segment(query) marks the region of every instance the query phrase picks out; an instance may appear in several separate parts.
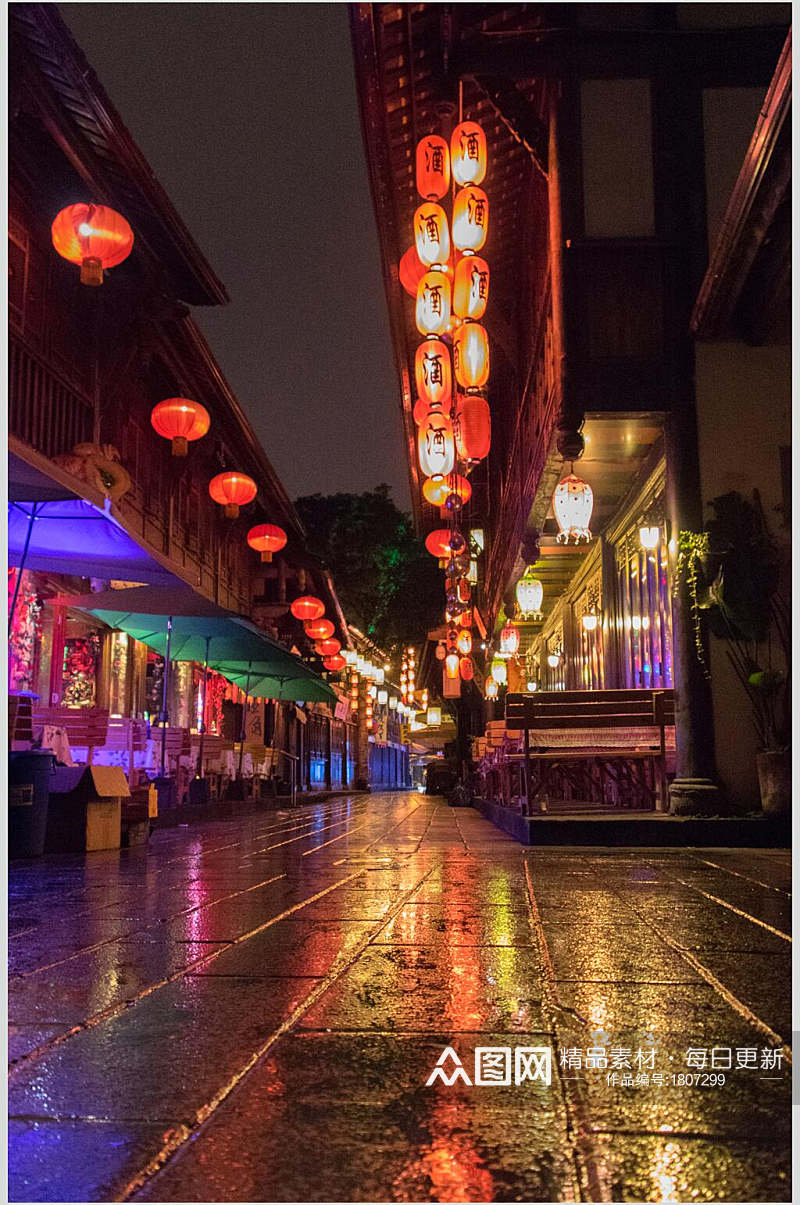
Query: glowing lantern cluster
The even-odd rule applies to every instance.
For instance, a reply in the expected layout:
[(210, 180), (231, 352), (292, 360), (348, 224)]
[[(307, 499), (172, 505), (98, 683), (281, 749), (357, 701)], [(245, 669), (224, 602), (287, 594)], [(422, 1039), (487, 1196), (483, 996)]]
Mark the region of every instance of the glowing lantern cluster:
[[(473, 494), (468, 476), (473, 466), (489, 454), (491, 439), (490, 407), (481, 393), (490, 378), (490, 352), (487, 332), (481, 324), (489, 301), (490, 267), (482, 254), (489, 230), (489, 197), (482, 187), (488, 164), (486, 137), (480, 126), (469, 120), (459, 122), (448, 141), (434, 133), (421, 139), (416, 148), (416, 186), (422, 200), (413, 216), (413, 244), (400, 263), (401, 282), (409, 293), (416, 287), (415, 321), (422, 339), (414, 358), (414, 375), (417, 396), (413, 407), (423, 498), (438, 509), (447, 526), (429, 533), (425, 546), (445, 570), (446, 620), (453, 630), (439, 650), (446, 682), (473, 678), (472, 637), (467, 629), (458, 637), (457, 626), (470, 627), (472, 612), (473, 558), (477, 555), (457, 529), (455, 522)], [(457, 186), (449, 225), (446, 208), (451, 176)]]
[(188, 452), (188, 444), (206, 435), (210, 427), (210, 417), (208, 411), (198, 402), (182, 397), (172, 397), (159, 402), (151, 411), (151, 424), (158, 435), (171, 440), (171, 452), (174, 457), (185, 457)]
[(281, 528), (273, 524), (261, 524), (253, 527), (247, 532), (247, 542), (249, 546), (260, 553), (261, 561), (267, 563), (271, 562), (274, 553), (280, 551), (286, 546), (287, 538), (285, 531)]
[(130, 226), (124, 217), (107, 206), (78, 203), (66, 207), (58, 213), (51, 226), (51, 239), (55, 249), (64, 259), (81, 266), (80, 283), (91, 286), (100, 286), (103, 282), (103, 270), (116, 266), (127, 258), (133, 248), (134, 236)]
[(405, 651), (401, 665), (400, 682), (402, 702), (408, 704), (413, 702), (416, 691), (416, 655), (413, 646), (408, 646)]
[(256, 497), (257, 489), (255, 481), (245, 474), (233, 471), (225, 471), (212, 478), (209, 484), (209, 494), (213, 500), (224, 507), (226, 518), (238, 518), (240, 507), (249, 503)]
[(558, 483), (553, 495), (553, 509), (559, 528), (557, 539), (559, 543), (588, 542), (592, 538), (589, 526), (593, 508), (593, 491), (587, 483), (571, 472)]

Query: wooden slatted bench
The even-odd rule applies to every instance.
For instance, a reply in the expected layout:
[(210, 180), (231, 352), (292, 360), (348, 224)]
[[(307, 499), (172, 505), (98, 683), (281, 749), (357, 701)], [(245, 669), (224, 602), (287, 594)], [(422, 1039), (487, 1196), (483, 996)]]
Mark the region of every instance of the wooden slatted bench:
[(78, 748), (87, 748), (87, 764), (92, 765), (94, 750), (106, 745), (109, 722), (109, 714), (107, 710), (95, 708), (37, 707), (33, 714), (34, 729), (39, 730), (45, 725), (64, 728), (72, 751)]
[(603, 802), (607, 783), (638, 803), (665, 810), (667, 802), (667, 752), (674, 727), (674, 696), (670, 689), (545, 692), (532, 695), (509, 694), (506, 699), (506, 728), (522, 731), (522, 753), (507, 752), (508, 761), (521, 763), (523, 778), (520, 792), (527, 800), (528, 810), (551, 791), (557, 779), (567, 782), (583, 799)]

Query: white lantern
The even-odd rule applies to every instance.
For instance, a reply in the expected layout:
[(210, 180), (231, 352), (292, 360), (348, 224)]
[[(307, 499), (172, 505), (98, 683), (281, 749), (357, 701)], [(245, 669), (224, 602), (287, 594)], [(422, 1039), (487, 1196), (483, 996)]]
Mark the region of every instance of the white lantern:
[(429, 707), (427, 710), (427, 725), (433, 727), (440, 726), (442, 717), (440, 707)]
[(599, 620), (597, 613), (593, 612), (587, 612), (582, 617), (582, 625), (585, 631), (594, 631), (597, 629)]
[(358, 654), (355, 650), (348, 649), (343, 651), (343, 655), (345, 659), (346, 664), (351, 665), (356, 665), (359, 659)]
[(493, 699), (497, 697), (498, 693), (498, 684), (492, 677), (486, 680), (485, 689), (485, 695), (487, 699)]
[(519, 630), (512, 624), (506, 624), (501, 632), (500, 643), (500, 651), (503, 656), (514, 656), (519, 648)]
[(373, 699), (375, 699), (377, 695), (377, 688), (372, 684), (368, 689), (368, 696)]
[(382, 668), (377, 668), (375, 671), (375, 678), (376, 682), (380, 685), (384, 683), (385, 679), (385, 670)]
[(540, 580), (531, 574), (533, 569), (529, 568), (516, 584), (516, 597), (521, 616), (525, 619), (541, 620), (542, 616), (541, 609), (543, 598), (543, 586)]
[(641, 546), (647, 550), (654, 550), (658, 545), (660, 537), (660, 528), (655, 524), (650, 526), (642, 526), (639, 530), (639, 535)]
[(558, 668), (560, 661), (560, 657), (558, 653), (550, 653), (547, 658), (548, 665), (552, 668)]
[(492, 661), (491, 668), (491, 677), (498, 686), (507, 684), (507, 666), (506, 661), (497, 658)]
[(398, 701), (396, 697), (392, 696), (389, 700), (389, 710), (397, 710), (398, 705)]
[(377, 691), (377, 701), (379, 705), (383, 706), (387, 705), (388, 701), (388, 691), (384, 690)]
[(592, 538), (589, 526), (593, 508), (593, 492), (588, 483), (577, 477), (574, 473), (570, 473), (558, 483), (553, 496), (553, 509), (560, 530), (557, 539), (559, 543), (579, 542), (588, 542)]
[(532, 679), (527, 682), (527, 690), (532, 693), (538, 689), (538, 683)]

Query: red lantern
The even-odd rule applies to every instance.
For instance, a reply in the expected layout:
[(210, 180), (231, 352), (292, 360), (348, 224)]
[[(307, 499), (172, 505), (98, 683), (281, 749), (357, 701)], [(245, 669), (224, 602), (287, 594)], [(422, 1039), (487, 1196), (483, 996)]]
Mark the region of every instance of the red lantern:
[(419, 140), (416, 150), (416, 182), (417, 190), (421, 196), (427, 199), (439, 200), (447, 193), (450, 183), (450, 158), (448, 145), (444, 138), (437, 135), (429, 135)]
[(103, 270), (117, 265), (127, 258), (133, 246), (135, 236), (125, 218), (107, 206), (77, 203), (62, 209), (52, 223), (51, 236), (54, 248), (62, 257), (81, 266), (81, 284), (100, 286), (103, 281)]
[(459, 666), (459, 670), (462, 680), (467, 681), (471, 681), (474, 677), (474, 666), (470, 657), (465, 656), (460, 659)]
[(210, 427), (210, 417), (208, 411), (198, 402), (183, 397), (172, 397), (164, 400), (156, 405), (151, 412), (151, 423), (158, 435), (171, 440), (172, 456), (183, 457), (187, 455), (189, 441), (194, 441), (205, 436)]
[(429, 407), (440, 408), (450, 402), (452, 394), (452, 374), (449, 349), (445, 343), (438, 339), (427, 339), (417, 347), (415, 355), (415, 378), (419, 399)]
[(451, 137), (451, 163), (453, 176), (458, 184), (462, 186), (481, 183), (485, 176), (487, 168), (487, 147), (485, 134), (477, 123), (470, 121), (463, 121), (454, 128)]
[(426, 271), (425, 267), (419, 258), (416, 247), (413, 243), (402, 256), (399, 263), (399, 277), (402, 286), (412, 297), (416, 298), (419, 284)]
[(255, 481), (247, 475), (231, 471), (225, 471), (214, 477), (209, 484), (209, 494), (214, 501), (224, 506), (226, 518), (238, 518), (240, 506), (245, 505), (254, 499), (257, 493), (257, 487)]
[(419, 427), (418, 436), (418, 455), (421, 471), (427, 478), (439, 475), (446, 476), (453, 471), (455, 460), (455, 449), (452, 423), (450, 419), (439, 411), (430, 411)]
[(488, 232), (489, 218), (489, 199), (482, 189), (470, 186), (460, 190), (455, 199), (453, 207), (452, 238), (454, 246), (461, 252), (478, 252), (484, 246)]
[(474, 322), (465, 322), (455, 333), (453, 341), (453, 351), (454, 369), (457, 381), (464, 389), (482, 388), (488, 380), (490, 363), (488, 337), (484, 327)]
[(315, 643), (315, 650), (320, 656), (327, 657), (339, 653), (341, 647), (341, 643), (338, 639), (332, 638), (326, 638)]
[(463, 539), (459, 533), (452, 532), (448, 529), (436, 529), (428, 534), (425, 541), (427, 551), (438, 559), (441, 567), (445, 567), (449, 561), (454, 548), (454, 544)]
[(416, 308), (416, 325), (421, 335), (441, 335), (449, 329), (451, 311), (451, 284), (446, 274), (439, 270), (432, 270), (425, 273), (418, 285)]
[(260, 524), (248, 530), (247, 539), (248, 546), (261, 553), (261, 561), (267, 563), (271, 562), (273, 554), (286, 547), (287, 539), (286, 533), (278, 526), (271, 524)]
[(450, 254), (450, 238), (447, 217), (441, 206), (432, 202), (428, 202), (418, 207), (414, 215), (413, 226), (417, 251), (420, 261), (428, 267), (446, 265)]
[(454, 426), (456, 446), (460, 457), (465, 460), (476, 462), (482, 460), (488, 455), (491, 444), (491, 419), (489, 406), (484, 398), (474, 394), (459, 397), (456, 409), (456, 420)]
[(305, 595), (297, 598), (291, 603), (290, 610), (292, 615), (297, 619), (305, 621), (318, 619), (325, 615), (325, 605), (319, 598), (309, 595)]
[(425, 421), (431, 412), (431, 408), (429, 404), (421, 399), (417, 399), (414, 405), (412, 413), (415, 424), (419, 426)]
[(323, 660), (323, 665), (326, 670), (333, 672), (339, 672), (346, 664), (345, 659), (341, 654), (337, 653), (328, 657)]
[(485, 312), (488, 299), (490, 275), (489, 266), (485, 259), (477, 255), (469, 255), (460, 259), (456, 267), (453, 294), (453, 312), (461, 318), (479, 320)]
[(313, 620), (307, 620), (304, 624), (304, 632), (313, 640), (323, 640), (327, 639), (333, 635), (335, 629), (333, 624), (328, 618), (320, 618)]

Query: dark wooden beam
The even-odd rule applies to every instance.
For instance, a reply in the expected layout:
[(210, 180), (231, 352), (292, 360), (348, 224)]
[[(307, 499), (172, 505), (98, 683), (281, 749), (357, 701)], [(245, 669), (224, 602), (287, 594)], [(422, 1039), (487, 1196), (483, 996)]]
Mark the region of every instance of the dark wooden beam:
[(566, 28), (497, 34), (466, 29), (451, 54), (452, 71), (463, 76), (496, 76), (519, 80), (540, 77), (560, 79), (571, 73), (584, 78), (608, 78), (653, 76), (661, 74), (667, 66), (679, 76), (690, 76), (705, 86), (768, 86), (788, 30), (786, 25), (726, 29), (612, 29)]

